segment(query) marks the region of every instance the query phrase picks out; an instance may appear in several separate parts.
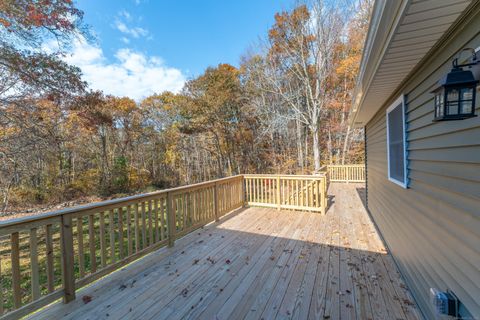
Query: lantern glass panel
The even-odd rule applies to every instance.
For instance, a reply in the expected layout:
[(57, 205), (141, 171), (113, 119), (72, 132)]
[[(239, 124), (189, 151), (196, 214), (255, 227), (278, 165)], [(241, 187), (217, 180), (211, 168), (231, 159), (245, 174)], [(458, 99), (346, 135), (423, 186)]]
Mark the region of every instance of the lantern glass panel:
[(447, 101), (450, 102), (454, 101), (458, 101), (458, 93), (459, 95), (458, 89), (454, 88), (450, 88), (452, 89), (447, 89)]
[(461, 93), (461, 100), (472, 100), (473, 96), (473, 88), (462, 88)]
[(472, 111), (472, 100), (468, 100), (466, 101), (462, 101), (461, 104), (461, 113), (464, 114), (470, 114)]
[(470, 114), (472, 113), (473, 101), (473, 92), (474, 88), (462, 88), (461, 93), (460, 100), (461, 105), (459, 106), (461, 107), (460, 112), (463, 114)]
[(439, 94), (439, 111), (438, 115), (439, 117), (443, 117), (444, 115), (444, 98), (443, 91), (440, 91)]
[(447, 99), (446, 103), (447, 109), (446, 111), (447, 115), (457, 115), (459, 112), (458, 108), (459, 106), (459, 90), (455, 88), (450, 88), (452, 89), (447, 89)]

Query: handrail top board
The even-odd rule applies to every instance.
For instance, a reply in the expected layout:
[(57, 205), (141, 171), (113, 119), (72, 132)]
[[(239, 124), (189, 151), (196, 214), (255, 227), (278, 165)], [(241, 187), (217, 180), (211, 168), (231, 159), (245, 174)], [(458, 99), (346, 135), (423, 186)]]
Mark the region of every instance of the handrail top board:
[(273, 178), (271, 177), (278, 178), (276, 177), (285, 178), (290, 178), (311, 179), (316, 179), (320, 178), (325, 177), (325, 173), (319, 173), (321, 174), (303, 175), (296, 175), (292, 174), (288, 175), (282, 174), (244, 174), (243, 176), (246, 178)]

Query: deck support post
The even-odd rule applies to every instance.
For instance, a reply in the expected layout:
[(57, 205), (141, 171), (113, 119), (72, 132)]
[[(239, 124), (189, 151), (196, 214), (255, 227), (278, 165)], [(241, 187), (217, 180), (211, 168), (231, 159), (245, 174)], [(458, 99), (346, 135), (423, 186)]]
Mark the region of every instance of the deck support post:
[(214, 187), (214, 209), (215, 221), (218, 222), (219, 220), (219, 209), (218, 192), (218, 184), (219, 183), (215, 182)]
[(74, 263), (73, 233), (72, 228), (72, 217), (69, 215), (62, 215), (61, 220), (62, 264), (63, 287), (64, 291), (63, 299), (64, 303), (68, 303), (75, 300), (75, 286)]
[(167, 192), (167, 209), (166, 207), (167, 213), (168, 237), (168, 246), (170, 247), (174, 247), (176, 228), (176, 220), (175, 213), (173, 209), (173, 197), (171, 192)]
[(280, 188), (280, 184), (281, 180), (280, 179), (280, 175), (277, 175), (276, 182), (276, 194), (277, 210), (280, 210), (281, 208), (281, 201), (280, 196), (281, 198)]
[(327, 189), (326, 182), (326, 176), (325, 176), (320, 179), (321, 186), (320, 194), (321, 204), (321, 211), (322, 215), (324, 215), (326, 214), (327, 196), (327, 192), (326, 187)]
[(247, 203), (246, 198), (246, 180), (243, 174), (241, 177), (242, 178), (241, 183), (242, 188), (241, 193), (241, 205), (242, 207), (246, 207)]

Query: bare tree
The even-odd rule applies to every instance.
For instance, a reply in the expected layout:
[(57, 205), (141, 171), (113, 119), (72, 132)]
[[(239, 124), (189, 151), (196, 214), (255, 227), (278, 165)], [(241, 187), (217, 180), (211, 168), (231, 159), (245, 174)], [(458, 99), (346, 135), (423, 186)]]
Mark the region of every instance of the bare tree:
[(278, 94), (293, 112), (293, 117), (306, 126), (309, 130), (312, 137), (312, 144), (314, 164), (314, 170), (319, 172), (321, 165), (321, 154), (320, 131), (321, 121), (330, 102), (335, 95), (331, 83), (335, 71), (333, 63), (338, 44), (341, 40), (344, 21), (344, 17), (341, 10), (335, 2), (316, 0), (307, 4), (301, 5), (290, 12), (283, 12), (276, 15), (276, 22), (269, 34), (269, 49), (265, 60), (264, 89), (273, 93)]

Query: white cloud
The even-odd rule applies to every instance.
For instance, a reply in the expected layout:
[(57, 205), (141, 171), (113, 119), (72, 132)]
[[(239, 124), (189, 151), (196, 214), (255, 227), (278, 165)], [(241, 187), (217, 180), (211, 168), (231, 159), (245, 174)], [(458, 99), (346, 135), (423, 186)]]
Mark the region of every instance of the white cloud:
[(140, 27), (129, 27), (123, 22), (119, 20), (115, 20), (115, 25), (116, 29), (125, 34), (133, 37), (136, 38), (147, 36), (149, 34), (148, 30), (145, 29)]
[(125, 10), (121, 10), (118, 14), (119, 16), (125, 18), (127, 21), (131, 21), (132, 20), (132, 16), (131, 15), (128, 11)]
[(111, 94), (117, 96), (128, 96), (138, 101), (154, 93), (159, 93), (165, 91), (179, 92), (185, 83), (185, 77), (179, 69), (166, 66), (161, 57), (150, 56), (125, 48), (118, 50), (115, 55), (115, 62), (109, 62), (106, 58), (102, 49), (97, 46), (86, 43), (83, 39), (74, 42), (71, 54), (66, 55), (64, 59), (67, 63), (77, 66), (82, 70), (84, 80), (88, 82), (91, 88), (97, 90), (102, 90), (107, 94)]

